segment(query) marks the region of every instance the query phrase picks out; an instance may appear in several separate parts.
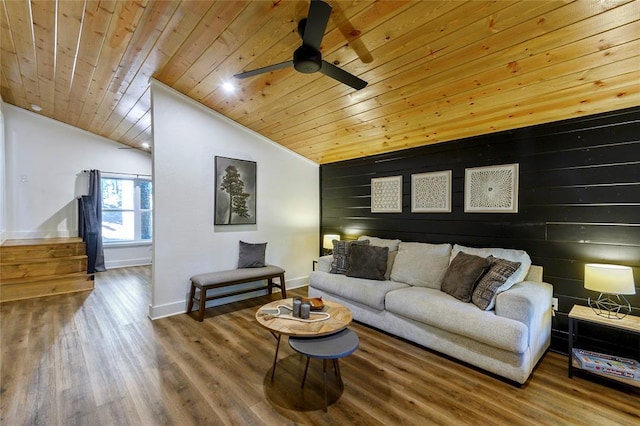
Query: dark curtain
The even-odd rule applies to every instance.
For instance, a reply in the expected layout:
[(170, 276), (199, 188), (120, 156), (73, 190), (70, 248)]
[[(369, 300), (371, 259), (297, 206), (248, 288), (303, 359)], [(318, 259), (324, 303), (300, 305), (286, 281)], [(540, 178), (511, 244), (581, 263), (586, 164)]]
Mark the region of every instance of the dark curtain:
[(103, 250), (102, 243), (102, 231), (101, 183), (100, 170), (91, 170), (89, 173), (89, 195), (82, 196), (79, 201), (79, 233), (85, 243), (88, 257), (88, 273), (105, 271)]

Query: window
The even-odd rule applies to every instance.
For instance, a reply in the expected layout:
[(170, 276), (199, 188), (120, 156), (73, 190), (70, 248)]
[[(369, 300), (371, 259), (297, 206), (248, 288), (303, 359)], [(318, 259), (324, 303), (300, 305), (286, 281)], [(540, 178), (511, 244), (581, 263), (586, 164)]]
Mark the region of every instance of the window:
[(101, 177), (102, 203), (102, 236), (104, 244), (127, 242), (152, 241), (152, 182), (148, 179), (141, 178)]

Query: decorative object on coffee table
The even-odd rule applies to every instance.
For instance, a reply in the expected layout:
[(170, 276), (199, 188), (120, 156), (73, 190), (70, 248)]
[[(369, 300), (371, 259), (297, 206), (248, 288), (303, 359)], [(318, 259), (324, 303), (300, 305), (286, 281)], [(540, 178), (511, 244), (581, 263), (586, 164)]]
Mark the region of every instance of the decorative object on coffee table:
[(465, 169), (465, 204), (464, 211), (468, 213), (518, 213), (518, 183), (519, 163), (505, 165), (471, 168)]
[(402, 213), (402, 176), (392, 176), (394, 177), (374, 178), (371, 179), (371, 213)]
[(411, 175), (411, 212), (418, 213), (451, 212), (451, 180), (452, 170), (415, 174)]
[(601, 292), (596, 300), (588, 299), (589, 305), (597, 315), (611, 319), (621, 319), (631, 312), (631, 307), (630, 303), (623, 295), (635, 295), (635, 286), (632, 268), (627, 266), (604, 264), (585, 264), (584, 285), (585, 289)]

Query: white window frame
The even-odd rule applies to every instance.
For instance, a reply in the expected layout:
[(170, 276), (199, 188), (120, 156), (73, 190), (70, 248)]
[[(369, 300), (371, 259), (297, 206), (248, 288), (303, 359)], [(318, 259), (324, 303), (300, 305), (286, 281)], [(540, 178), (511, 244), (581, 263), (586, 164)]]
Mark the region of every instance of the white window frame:
[[(134, 239), (130, 240), (106, 240), (103, 235), (103, 246), (130, 245), (151, 244), (153, 237), (150, 239), (141, 239), (142, 229), (142, 214), (148, 212), (152, 214), (153, 208), (153, 200), (151, 204), (152, 209), (141, 209), (141, 197), (140, 182), (152, 182), (151, 177), (147, 177), (109, 174), (105, 173), (101, 176), (101, 180), (106, 179), (114, 180), (133, 181), (134, 185), (134, 204), (133, 209), (114, 209), (110, 208), (106, 209), (102, 206), (102, 212), (104, 217), (104, 212), (133, 212), (134, 216)], [(153, 188), (152, 190), (152, 201), (153, 199)], [(100, 196), (102, 197), (102, 189)], [(102, 188), (102, 180), (101, 187)]]

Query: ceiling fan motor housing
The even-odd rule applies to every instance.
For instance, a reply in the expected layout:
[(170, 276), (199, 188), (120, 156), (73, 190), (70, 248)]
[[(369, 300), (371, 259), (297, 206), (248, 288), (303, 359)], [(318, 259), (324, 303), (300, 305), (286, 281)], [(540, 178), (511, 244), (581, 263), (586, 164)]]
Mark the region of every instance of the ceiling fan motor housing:
[(319, 71), (322, 66), (322, 58), (321, 53), (312, 47), (303, 44), (303, 45), (294, 51), (293, 59), (294, 67), (296, 70), (302, 73), (313, 73)]

